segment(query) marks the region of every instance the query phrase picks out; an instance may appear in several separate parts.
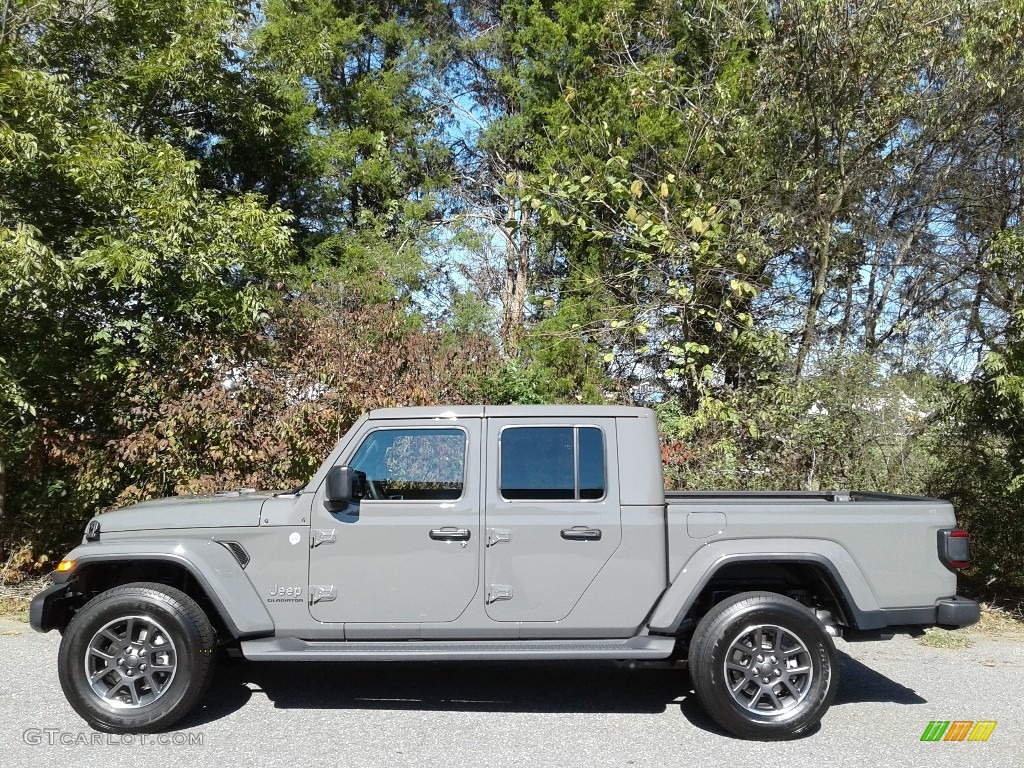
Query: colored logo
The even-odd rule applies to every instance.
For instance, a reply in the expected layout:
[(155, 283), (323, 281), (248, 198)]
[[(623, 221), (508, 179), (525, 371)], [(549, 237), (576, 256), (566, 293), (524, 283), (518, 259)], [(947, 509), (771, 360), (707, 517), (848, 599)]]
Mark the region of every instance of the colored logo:
[(930, 721), (920, 739), (922, 741), (932, 742), (941, 741), (987, 741), (997, 725), (997, 721)]

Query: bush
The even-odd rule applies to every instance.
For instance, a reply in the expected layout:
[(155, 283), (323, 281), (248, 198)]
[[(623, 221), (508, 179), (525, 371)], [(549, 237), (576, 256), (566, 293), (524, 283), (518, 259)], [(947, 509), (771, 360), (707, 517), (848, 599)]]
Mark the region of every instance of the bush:
[(667, 483), (671, 488), (775, 490), (857, 489), (901, 493), (922, 493), (937, 461), (933, 451), (939, 433), (936, 417), (947, 396), (941, 383), (929, 375), (885, 375), (878, 365), (861, 356), (838, 358), (795, 385), (781, 377), (760, 385), (751, 392), (721, 388), (716, 397), (702, 400), (694, 414), (683, 413), (678, 403), (670, 401), (657, 406), (663, 436)]
[(951, 500), (957, 509), (960, 522), (971, 530), (973, 567), (968, 573), (988, 594), (1024, 591), (1024, 344), (1018, 334), (1016, 342), (1011, 338), (1004, 353), (990, 354), (976, 379), (960, 389), (959, 396), (947, 413), (943, 446), (943, 461), (930, 484), (930, 491)]
[(381, 407), (479, 401), (478, 375), (489, 370), (495, 357), (492, 343), (480, 337), (454, 337), (442, 331), (423, 327), (417, 318), (395, 303), (368, 305), (319, 293), (280, 304), (265, 333), (229, 349), (199, 338), (182, 345), (176, 357), (158, 371), (135, 370), (127, 378), (109, 429), (68, 429), (39, 419), (23, 432), (25, 451), (9, 457), (8, 506), (0, 541), (27, 541), (34, 551), (59, 556), (79, 537), (87, 520), (98, 511), (155, 497), (245, 487), (280, 489), (296, 486), (310, 477), (342, 433), (366, 410)]

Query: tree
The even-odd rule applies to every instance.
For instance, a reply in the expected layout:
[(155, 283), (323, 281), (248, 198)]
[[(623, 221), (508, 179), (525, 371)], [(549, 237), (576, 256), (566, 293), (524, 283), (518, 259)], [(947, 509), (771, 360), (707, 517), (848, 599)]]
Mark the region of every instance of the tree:
[(261, 137), (246, 131), (226, 138), (220, 157), (228, 181), (240, 169), (295, 215), (300, 273), (308, 269), (319, 280), (339, 279), (359, 288), (364, 299), (384, 300), (420, 286), (423, 250), (431, 245), (441, 190), (449, 183), (449, 153), (438, 125), (439, 108), (432, 98), (438, 60), (450, 38), (451, 19), (443, 1), (352, 2), (348, 0), (314, 0), (301, 4), (272, 0), (265, 7), (265, 17), (244, 42), (249, 56), (243, 67), (258, 92), (267, 94), (269, 125)]
[[(1011, 146), (1020, 140), (1020, 45), (1020, 13), (999, 2), (842, 3), (831, 0), (801, 0), (781, 5), (771, 13), (766, 42), (759, 47), (755, 102), (760, 104), (758, 117), (769, 129), (747, 152), (770, 159), (753, 183), (773, 189), (777, 209), (788, 223), (778, 244), (776, 297), (791, 296), (792, 311), (802, 314), (796, 336), (795, 376), (800, 378), (813, 351), (835, 346), (862, 349), (906, 368), (932, 357), (940, 367), (955, 364), (956, 349), (986, 312), (970, 308), (983, 297), (984, 264), (991, 239), (1019, 204), (1004, 182), (1007, 159), (1020, 156)], [(979, 181), (986, 190), (984, 200), (977, 194)], [(781, 322), (798, 322), (792, 314)]]
[(548, 238), (541, 269), (539, 323), (535, 329), (564, 346), (572, 339), (600, 350), (599, 363), (627, 401), (639, 387), (654, 387), (697, 403), (711, 381), (723, 377), (731, 381), (749, 375), (767, 339), (757, 338), (750, 313), (763, 267), (763, 238), (754, 226), (745, 225), (744, 192), (729, 174), (730, 151), (743, 131), (744, 73), (751, 66), (749, 50), (758, 14), (725, 23), (726, 9), (715, 4), (636, 3), (630, 2), (554, 3), (546, 14), (535, 14), (522, 32), (528, 54), (522, 69), (536, 121), (532, 154), (537, 169), (528, 179), (529, 204), (542, 215)]
[(265, 286), (278, 276), (292, 246), (287, 214), (256, 194), (223, 194), (202, 187), (198, 165), (177, 143), (192, 111), (179, 112), (179, 122), (159, 133), (143, 116), (155, 101), (181, 106), (176, 89), (193, 83), (184, 72), (213, 55), (237, 19), (232, 6), (219, 2), (139, 6), (127, 0), (102, 6), (7, 2), (4, 7), (0, 56), (0, 294), (5, 298), (0, 328), (0, 427), (3, 431), (1, 463), (7, 467), (7, 523), (23, 528), (30, 517), (36, 532), (46, 529), (45, 514), (75, 509), (73, 476), (62, 460), (70, 443), (104, 444), (116, 431), (115, 419), (133, 370), (158, 368), (185, 339), (200, 331), (230, 339), (262, 322)]

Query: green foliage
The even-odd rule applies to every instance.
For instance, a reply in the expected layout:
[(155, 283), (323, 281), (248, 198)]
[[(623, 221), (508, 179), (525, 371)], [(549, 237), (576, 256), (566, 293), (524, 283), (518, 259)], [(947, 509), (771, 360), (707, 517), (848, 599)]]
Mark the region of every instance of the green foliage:
[(986, 586), (999, 591), (1024, 589), (1024, 338), (1019, 322), (1010, 328), (1004, 351), (990, 353), (975, 380), (961, 388), (960, 396), (948, 416), (943, 466), (933, 479), (932, 491), (948, 498), (955, 504), (961, 522), (970, 528), (975, 537), (972, 541), (975, 577), (987, 581)]
[(451, 331), (456, 337), (493, 336), (495, 329), (495, 314), (492, 308), (484, 303), (476, 294), (466, 291), (455, 291), (452, 297), (450, 314), (448, 325)]
[(967, 573), (981, 588), (992, 593), (1019, 594), (1024, 585), (1024, 537), (1022, 533), (1024, 494), (1020, 481), (1022, 466), (1010, 456), (1019, 453), (1019, 443), (984, 423), (983, 414), (974, 410), (975, 403), (968, 401), (966, 412), (970, 417), (965, 421), (952, 424), (943, 455), (943, 463), (929, 487), (931, 492), (950, 500), (956, 508), (959, 522), (971, 531), (973, 568)]
[(606, 375), (600, 347), (591, 331), (586, 327), (593, 316), (586, 300), (578, 296), (563, 299), (556, 314), (539, 322), (525, 343), (524, 356), (540, 385), (539, 389), (547, 402), (603, 403), (612, 383)]
[[(724, 24), (724, 10), (715, 4), (642, 3), (603, 1), (534, 5), (513, 34), (526, 57), (519, 67), (522, 85), (517, 92), (530, 150), (524, 204), (548, 235), (537, 258), (545, 279), (536, 287), (539, 298), (551, 303), (539, 311), (538, 335), (550, 338), (552, 321), (563, 331), (575, 330), (582, 342), (562, 365), (560, 380), (578, 380), (579, 349), (592, 346), (603, 362), (604, 373), (625, 386), (604, 382), (604, 391), (625, 390), (640, 382), (683, 395), (695, 407), (717, 368), (733, 378), (746, 350), (771, 343), (771, 337), (754, 328), (752, 306), (758, 294), (767, 253), (760, 233), (747, 226), (735, 178), (721, 175), (746, 93), (741, 74), (754, 66), (746, 48), (751, 32)], [(505, 184), (511, 187), (518, 179), (511, 173)], [(582, 397), (601, 399), (593, 389)]]
[(546, 385), (542, 375), (537, 369), (522, 369), (517, 362), (513, 360), (499, 365), (475, 379), (475, 388), (479, 393), (481, 402), (497, 405), (510, 405), (543, 404), (551, 401), (546, 396)]
[(261, 137), (245, 132), (229, 138), (223, 161), (252, 169), (248, 146), (255, 140), (273, 154), (270, 175), (276, 195), (296, 215), (300, 263), (308, 266), (318, 280), (339, 279), (369, 299), (383, 300), (417, 285), (422, 247), (429, 238), (429, 219), (438, 207), (437, 195), (448, 180), (448, 150), (435, 136), (436, 109), (428, 97), (434, 63), (447, 39), (445, 8), (441, 1), (404, 3), (340, 2), (317, 0), (300, 4), (271, 0), (264, 9), (265, 17), (246, 41), (252, 60), (244, 65), (260, 92), (272, 94), (268, 104), (269, 124)]
[(656, 406), (664, 434), (667, 483), (678, 488), (787, 490), (853, 489), (900, 493), (921, 493), (937, 466), (934, 450), (940, 445), (937, 417), (948, 396), (941, 384), (928, 374), (895, 375), (884, 373), (864, 355), (834, 359), (824, 368), (792, 387), (785, 380), (763, 381), (755, 390), (727, 391), (704, 401), (695, 412), (685, 411), (676, 400)]
[(103, 7), (5, 3), (0, 61), (0, 291), (5, 300), (0, 326), (0, 466), (7, 468), (5, 526), (38, 541), (52, 541), (50, 530), (66, 538), (70, 521), (86, 517), (94, 496), (84, 491), (74, 456), (79, 446), (101, 446), (117, 435), (116, 418), (136, 371), (163, 368), (170, 353), (196, 332), (231, 338), (250, 331), (265, 319), (265, 287), (279, 275), (291, 249), (290, 215), (254, 193), (227, 194), (202, 187), (198, 161), (189, 156), (187, 138), (202, 127), (202, 112), (193, 109), (208, 84), (213, 58), (226, 78), (224, 37), (236, 24), (236, 10), (223, 2), (140, 4), (126, 0)]
[[(177, 17), (193, 34), (188, 50), (180, 39), (140, 22), (123, 29), (123, 41), (108, 30), (138, 8), (129, 2), (62, 24), (64, 10), (39, 4), (33, 10), (41, 30), (30, 45), (10, 43), (2, 52), (8, 63), (0, 77), (0, 144), (6, 148), (0, 191), (0, 290), (8, 299), (0, 339), (9, 370), (34, 408), (53, 408), (66, 393), (69, 378), (83, 388), (158, 357), (165, 348), (200, 327), (226, 332), (251, 325), (261, 314), (260, 287), (276, 275), (290, 248), (289, 215), (253, 194), (223, 195), (200, 187), (197, 163), (174, 145), (174, 130), (164, 137), (147, 134), (138, 124), (149, 93), (176, 80), (186, 68), (184, 59), (205, 59), (231, 19), (221, 2)], [(158, 46), (144, 66), (121, 66), (140, 46)], [(52, 71), (63, 62), (70, 72)]]

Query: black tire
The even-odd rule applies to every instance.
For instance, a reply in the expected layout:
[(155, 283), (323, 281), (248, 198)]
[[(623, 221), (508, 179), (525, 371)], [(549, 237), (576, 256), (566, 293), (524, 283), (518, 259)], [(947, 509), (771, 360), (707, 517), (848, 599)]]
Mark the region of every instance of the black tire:
[(689, 670), (696, 694), (707, 712), (723, 728), (742, 739), (781, 740), (797, 737), (817, 724), (832, 704), (838, 683), (838, 671), (834, 643), (817, 617), (806, 607), (787, 597), (772, 592), (746, 592), (717, 603), (698, 623), (690, 645)]
[(164, 730), (189, 712), (203, 696), (212, 678), (215, 655), (215, 632), (206, 614), (192, 598), (175, 588), (156, 583), (141, 582), (115, 587), (98, 595), (75, 614), (62, 637), (58, 659), (58, 674), (64, 694), (75, 711), (97, 730), (115, 733), (143, 733)]

